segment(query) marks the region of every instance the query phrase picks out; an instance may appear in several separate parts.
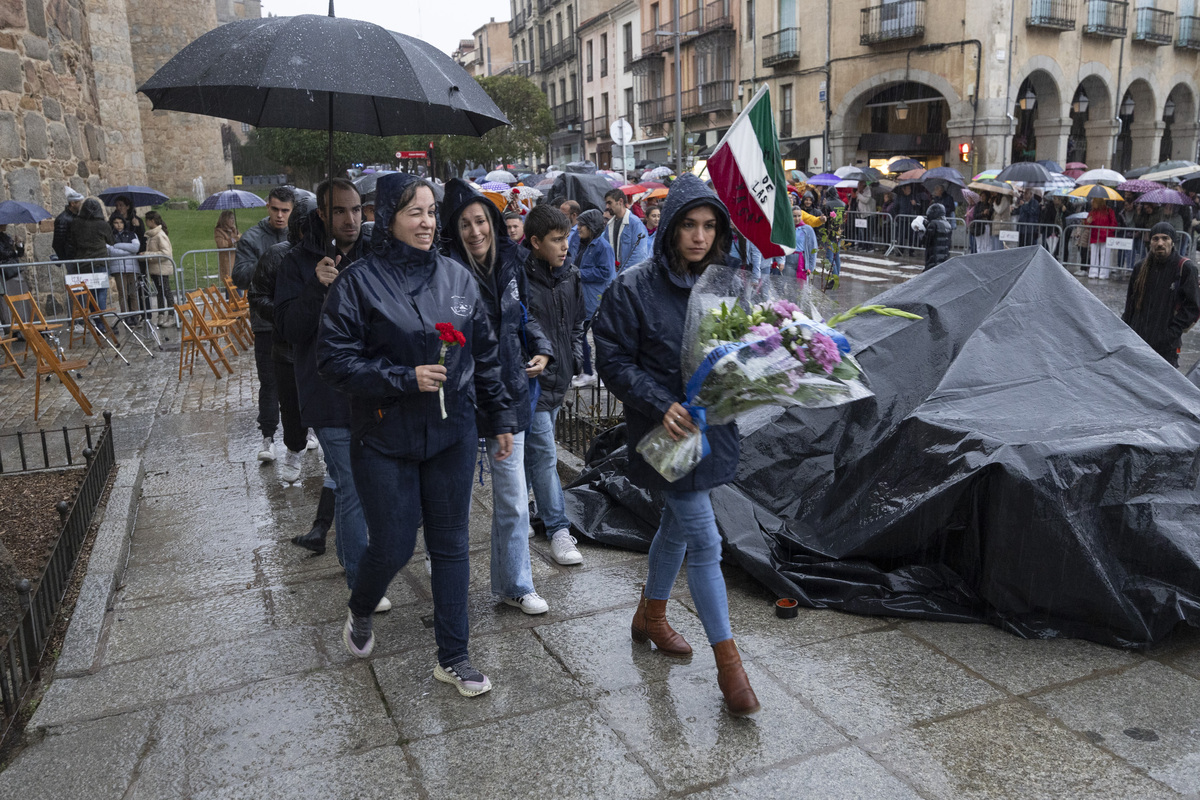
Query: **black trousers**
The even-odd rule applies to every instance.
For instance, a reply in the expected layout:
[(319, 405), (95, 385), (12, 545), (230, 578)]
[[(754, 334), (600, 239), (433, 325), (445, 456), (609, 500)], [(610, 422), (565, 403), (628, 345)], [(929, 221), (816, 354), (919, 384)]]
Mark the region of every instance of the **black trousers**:
[(302, 425), (294, 367), (291, 362), (273, 361), (279, 409), (282, 422), (284, 442), (287, 449), (297, 452), (305, 448), (307, 443), (307, 429)]
[(263, 436), (270, 437), (274, 435), (279, 423), (279, 408), (276, 375), (271, 355), (272, 343), (272, 332), (254, 332), (255, 362), (259, 381), (258, 412), (257, 423)]

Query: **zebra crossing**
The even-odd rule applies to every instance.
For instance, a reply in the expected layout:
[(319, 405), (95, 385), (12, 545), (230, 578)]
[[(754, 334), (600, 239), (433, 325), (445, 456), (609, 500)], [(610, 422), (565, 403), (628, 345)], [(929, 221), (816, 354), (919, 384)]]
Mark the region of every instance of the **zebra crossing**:
[(895, 283), (902, 282), (923, 270), (923, 264), (913, 264), (879, 256), (869, 256), (861, 254), (842, 252), (841, 257), (841, 268), (840, 275), (843, 280), (855, 280), (867, 283)]

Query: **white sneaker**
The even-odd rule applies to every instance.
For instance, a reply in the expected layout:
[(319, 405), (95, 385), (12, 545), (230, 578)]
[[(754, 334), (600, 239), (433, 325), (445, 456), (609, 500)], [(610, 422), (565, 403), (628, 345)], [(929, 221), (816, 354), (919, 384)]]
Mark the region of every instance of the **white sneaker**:
[(310, 429), (307, 434), (306, 449), (311, 450), (318, 449), (320, 446), (319, 441), (314, 432)]
[(300, 451), (294, 452), (288, 449), (284, 456), (283, 460), (278, 469), (278, 474), (281, 480), (285, 483), (292, 484), (299, 480), (302, 466)]
[(425, 569), (427, 575), (432, 576), (432, 568), (430, 555), (427, 552), (424, 557), (424, 561)]
[(572, 378), (571, 385), (574, 388), (580, 388), (597, 384), (597, 379), (596, 375), (583, 373)]
[(380, 600), (375, 609), (375, 613), (381, 613), (389, 611), (392, 609), (392, 602), (385, 596)]
[(510, 606), (520, 608), (525, 614), (532, 615), (536, 615), (546, 613), (549, 609), (548, 603), (535, 592), (532, 592), (516, 598), (502, 597), (502, 602)]
[(565, 528), (556, 532), (551, 539), (551, 548), (554, 559), (561, 565), (576, 565), (582, 563), (582, 556), (575, 546), (577, 541)]
[(257, 456), (258, 461), (265, 463), (272, 462), (276, 459), (273, 449), (273, 437), (264, 437)]

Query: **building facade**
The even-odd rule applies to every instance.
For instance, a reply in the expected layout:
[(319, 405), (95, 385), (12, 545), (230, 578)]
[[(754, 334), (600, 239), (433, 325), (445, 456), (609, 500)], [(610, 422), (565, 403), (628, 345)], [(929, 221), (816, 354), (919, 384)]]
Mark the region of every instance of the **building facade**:
[[(621, 148), (614, 146), (610, 133), (611, 124), (620, 119), (626, 120), (634, 131), (638, 130), (633, 72), (633, 65), (640, 53), (640, 9), (636, 0), (625, 1), (581, 24), (578, 31), (581, 60), (584, 150), (586, 158), (602, 169), (633, 170), (634, 164), (623, 164)], [(631, 151), (630, 161), (637, 161), (635, 145)]]

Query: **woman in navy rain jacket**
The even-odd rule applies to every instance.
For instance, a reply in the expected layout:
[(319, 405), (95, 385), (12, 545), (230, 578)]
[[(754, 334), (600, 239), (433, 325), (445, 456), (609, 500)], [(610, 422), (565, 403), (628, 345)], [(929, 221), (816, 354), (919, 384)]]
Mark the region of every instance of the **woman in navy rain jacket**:
[(501, 462), (496, 459), (498, 447), (489, 417), (480, 411), (475, 415), (479, 436), (489, 438), (487, 450), (492, 469), (493, 509), (491, 535), (491, 591), (506, 603), (530, 614), (544, 614), (550, 607), (534, 590), (529, 550), (529, 503), (524, 471), (524, 439), (532, 417), (529, 383), (542, 373), (554, 351), (535, 319), (526, 318), (527, 298), (523, 251), (507, 234), (503, 218), (495, 205), (459, 178), (447, 182), (442, 207), (442, 238), (445, 254), (467, 268), (474, 277), (491, 326), (497, 337), (501, 376), (512, 397), (518, 430), (513, 437), (513, 455)]
[(605, 293), (593, 324), (599, 374), (606, 387), (623, 402), (629, 441), (629, 475), (636, 484), (662, 493), (666, 506), (650, 549), (647, 580), (631, 628), (634, 641), (650, 641), (666, 655), (689, 656), (692, 648), (665, 620), (665, 605), (686, 554), (688, 585), (717, 662), (719, 685), (730, 713), (739, 716), (756, 712), (760, 706), (742, 667), (729, 622), (726, 590), (720, 566), (722, 544), (709, 495), (710, 490), (735, 478), (740, 448), (736, 425), (714, 425), (705, 430), (712, 451), (689, 473), (674, 483), (667, 482), (635, 452), (636, 443), (660, 421), (672, 437), (679, 438), (697, 429), (684, 406), (686, 377), (681, 366), (681, 349), (688, 302), (696, 279), (710, 264), (723, 265), (730, 245), (731, 226), (727, 209), (699, 179), (687, 173), (674, 181), (665, 202), (652, 258), (622, 272)]
[[(511, 396), (502, 382), (498, 348), (474, 279), (464, 267), (436, 251), (437, 206), (430, 186), (414, 176), (394, 173), (379, 180), (371, 254), (345, 269), (329, 288), (320, 325), (317, 358), (320, 378), (351, 396), (351, 465), (368, 524), (369, 541), (349, 603), (350, 613), (342, 637), (351, 654), (364, 658), (373, 650), (372, 614), (391, 580), (412, 556), (418, 523), (423, 519), (426, 547), (431, 558), (434, 628), (439, 660), (433, 677), (455, 686), (464, 697), (490, 691), (491, 681), (470, 664), (468, 653), (468, 526), (472, 473), (476, 450), (476, 400), (491, 424), (499, 461), (509, 457), (517, 426)], [(443, 366), (438, 363), (443, 344), (435, 325), (449, 322), (464, 336), (464, 345), (448, 347)], [(439, 388), (444, 392), (445, 417), (439, 405)]]

